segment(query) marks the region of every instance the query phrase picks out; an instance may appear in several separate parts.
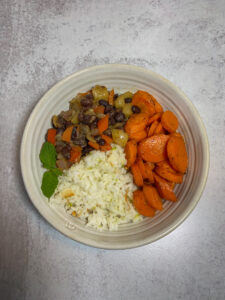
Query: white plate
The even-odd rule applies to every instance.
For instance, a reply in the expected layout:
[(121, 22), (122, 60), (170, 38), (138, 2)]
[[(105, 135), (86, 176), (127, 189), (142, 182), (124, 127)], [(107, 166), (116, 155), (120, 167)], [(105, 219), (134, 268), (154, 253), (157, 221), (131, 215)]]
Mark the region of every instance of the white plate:
[[(55, 228), (72, 239), (91, 246), (109, 249), (122, 249), (136, 247), (150, 243), (164, 236), (176, 228), (191, 212), (199, 200), (207, 179), (209, 164), (209, 149), (207, 135), (199, 114), (189, 99), (176, 87), (170, 82), (154, 72), (135, 66), (114, 64), (91, 67), (75, 73), (60, 81), (43, 96), (33, 110), (26, 125), (22, 139), (20, 156), (22, 173), (25, 186), (31, 200), (42, 216)], [(44, 171), (39, 160), (39, 154), (46, 131), (51, 125), (51, 119), (52, 115), (68, 109), (68, 102), (79, 92), (84, 92), (97, 84), (105, 85), (108, 89), (115, 88), (120, 92), (128, 90), (134, 91), (140, 89), (150, 92), (163, 105), (164, 109), (171, 109), (179, 119), (180, 130), (184, 135), (186, 141), (189, 158), (188, 172), (182, 185), (178, 187), (176, 191), (179, 201), (173, 204), (167, 201), (162, 212), (158, 212), (154, 218), (147, 218), (137, 224), (131, 224), (121, 225), (118, 231), (114, 232), (107, 231), (99, 232), (87, 227), (78, 219), (50, 207), (47, 199), (42, 195), (41, 188), (42, 175)]]

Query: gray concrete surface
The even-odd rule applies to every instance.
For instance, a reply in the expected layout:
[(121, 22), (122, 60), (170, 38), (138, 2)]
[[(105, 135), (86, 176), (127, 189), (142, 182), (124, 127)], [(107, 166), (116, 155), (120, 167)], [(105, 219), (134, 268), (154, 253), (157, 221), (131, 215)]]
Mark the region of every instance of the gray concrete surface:
[[(1, 76), (0, 97), (1, 104), (0, 115), (0, 137), (1, 141), (0, 180), (0, 299), (55, 299), (122, 299), (152, 299), (156, 300), (195, 299), (225, 299), (225, 156), (225, 0), (214, 0), (185, 1), (175, 0), (163, 1), (157, 0), (121, 1), (85, 0), (68, 1), (0, 0), (0, 72)], [(19, 162), (19, 148), (24, 127), (28, 116), (40, 97), (59, 80), (73, 72), (88, 66), (105, 63), (125, 63), (139, 65), (155, 71), (168, 78), (186, 93), (200, 112), (207, 129), (211, 150), (211, 165), (207, 185), (199, 204), (189, 218), (176, 230), (166, 237), (150, 245), (136, 249), (121, 251), (108, 251), (91, 248), (72, 241), (60, 234), (41, 217), (32, 205), (25, 191), (21, 177)]]

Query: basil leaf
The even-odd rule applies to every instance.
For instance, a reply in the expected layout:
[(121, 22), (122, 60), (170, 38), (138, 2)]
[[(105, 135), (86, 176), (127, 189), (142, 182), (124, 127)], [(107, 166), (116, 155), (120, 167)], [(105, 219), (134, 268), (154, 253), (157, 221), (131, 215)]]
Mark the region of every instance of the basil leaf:
[(58, 176), (62, 175), (63, 173), (60, 169), (56, 168), (55, 168), (51, 170), (53, 171), (51, 172), (53, 172)]
[(43, 175), (41, 188), (44, 195), (49, 198), (52, 196), (58, 184), (58, 178), (56, 174), (50, 170), (51, 171), (46, 171)]
[(41, 161), (43, 165), (46, 169), (50, 169), (55, 168), (56, 160), (56, 151), (54, 145), (48, 142), (45, 142), (43, 145), (39, 156)]

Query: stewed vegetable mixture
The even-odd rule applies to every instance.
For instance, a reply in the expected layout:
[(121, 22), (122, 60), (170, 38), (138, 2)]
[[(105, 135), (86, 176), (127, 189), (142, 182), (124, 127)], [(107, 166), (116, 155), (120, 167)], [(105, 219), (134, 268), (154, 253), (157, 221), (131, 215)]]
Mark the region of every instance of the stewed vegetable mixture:
[[(40, 157), (43, 164), (48, 170), (48, 177), (54, 177), (54, 187), (57, 187), (57, 176), (59, 176), (61, 171), (68, 169), (71, 165), (80, 161), (81, 157), (86, 156), (89, 152), (94, 150), (107, 151), (112, 149), (113, 144), (117, 144), (124, 148), (127, 161), (127, 169), (132, 172), (134, 182), (138, 188), (133, 194), (133, 204), (136, 210), (141, 214), (145, 216), (154, 216), (156, 210), (163, 210), (163, 204), (162, 199), (176, 201), (176, 196), (173, 190), (176, 183), (182, 183), (184, 173), (186, 172), (188, 160), (184, 140), (181, 134), (177, 132), (179, 124), (177, 119), (173, 112), (169, 111), (164, 112), (162, 107), (156, 99), (150, 94), (144, 91), (138, 91), (134, 94), (129, 91), (120, 95), (114, 93), (113, 88), (110, 92), (105, 86), (96, 85), (90, 90), (84, 93), (80, 93), (70, 101), (69, 109), (58, 114), (52, 117), (52, 128), (48, 129), (46, 136), (46, 141), (41, 151)], [(55, 156), (54, 161), (50, 168), (46, 166), (46, 161), (42, 159), (47, 152), (44, 148), (51, 149), (52, 154), (55, 150)], [(55, 191), (47, 192), (50, 183), (45, 180), (46, 174), (44, 174), (42, 184), (42, 191), (49, 198)]]

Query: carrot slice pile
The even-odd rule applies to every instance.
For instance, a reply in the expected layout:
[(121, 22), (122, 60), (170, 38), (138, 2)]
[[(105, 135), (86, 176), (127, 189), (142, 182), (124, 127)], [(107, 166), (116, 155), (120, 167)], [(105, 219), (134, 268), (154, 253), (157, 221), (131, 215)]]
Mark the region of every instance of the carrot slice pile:
[(163, 112), (163, 109), (159, 102), (150, 94), (144, 91), (139, 90), (134, 95), (132, 99), (132, 105), (136, 105), (140, 108), (141, 112), (131, 116), (126, 123), (125, 130), (127, 132), (129, 139), (125, 147), (125, 151), (127, 162), (127, 167), (130, 168), (133, 175), (134, 183), (140, 188), (134, 194), (134, 206), (139, 213), (145, 216), (154, 216), (156, 210), (163, 210), (162, 198), (163, 199), (175, 202), (177, 199), (174, 190), (175, 185), (183, 182), (184, 173), (186, 172), (188, 161), (187, 153), (183, 137), (180, 133), (176, 132), (178, 128), (179, 124), (178, 120), (174, 113), (170, 111)]
[(135, 184), (140, 187), (143, 186), (143, 178), (140, 170), (137, 163), (134, 163), (131, 167), (131, 172), (132, 172)]
[(159, 162), (166, 159), (166, 147), (169, 136), (164, 134), (159, 134), (161, 135), (155, 135), (145, 139), (139, 143), (138, 148), (138, 152), (141, 158), (144, 160), (151, 162)]
[(134, 95), (132, 99), (132, 104), (139, 107), (142, 113), (146, 113), (150, 115), (151, 117), (155, 112), (155, 107), (154, 102), (150, 94), (144, 91), (140, 91), (139, 89)]
[(148, 217), (153, 217), (155, 214), (155, 209), (148, 204), (144, 195), (143, 191), (139, 190), (137, 190), (133, 192), (133, 204), (136, 210), (142, 215)]
[(159, 163), (157, 163), (156, 169), (155, 167), (155, 172), (160, 176), (169, 181), (176, 183), (182, 183), (183, 179), (183, 174), (181, 173), (176, 172), (170, 165), (168, 161), (163, 161)]
[(149, 205), (150, 205), (157, 210), (162, 210), (163, 208), (163, 206), (162, 201), (156, 188), (150, 185), (144, 185), (143, 190), (145, 197), (146, 198)]
[(184, 141), (182, 137), (179, 137), (175, 135), (172, 135), (169, 140), (167, 146), (167, 152), (170, 163), (173, 168), (179, 172), (184, 173), (185, 173), (187, 168), (188, 162), (188, 158), (186, 149)]
[(137, 152), (137, 145), (136, 141), (132, 140), (131, 140), (127, 142), (125, 148), (125, 153), (127, 161), (127, 166), (128, 168), (134, 164), (136, 160)]
[(177, 129), (179, 125), (177, 118), (174, 114), (173, 112), (169, 111), (165, 111), (163, 114), (161, 119), (162, 125), (168, 132), (175, 132)]

